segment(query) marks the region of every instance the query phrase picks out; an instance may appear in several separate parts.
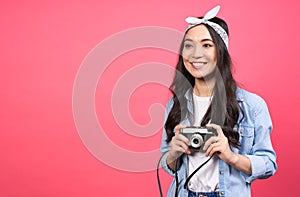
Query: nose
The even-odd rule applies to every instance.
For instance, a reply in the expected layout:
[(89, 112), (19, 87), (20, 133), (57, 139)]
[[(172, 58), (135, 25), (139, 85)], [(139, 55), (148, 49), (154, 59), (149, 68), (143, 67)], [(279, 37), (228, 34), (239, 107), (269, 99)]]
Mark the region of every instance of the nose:
[(202, 47), (198, 45), (196, 45), (193, 52), (192, 57), (196, 59), (198, 59), (204, 56), (204, 52)]

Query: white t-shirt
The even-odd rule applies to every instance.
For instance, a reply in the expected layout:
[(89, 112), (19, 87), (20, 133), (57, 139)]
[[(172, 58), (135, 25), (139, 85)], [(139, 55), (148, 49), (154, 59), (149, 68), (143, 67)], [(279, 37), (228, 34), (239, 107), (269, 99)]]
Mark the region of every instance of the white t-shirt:
[[(217, 156), (213, 156), (213, 158), (206, 164), (193, 176), (189, 182), (188, 187), (190, 191), (197, 192), (212, 192), (219, 191), (219, 164)], [(194, 116), (195, 124), (192, 126), (200, 126), (200, 123), (206, 112), (211, 102), (211, 97), (200, 97), (193, 94), (194, 104)], [(189, 175), (197, 168), (209, 158), (205, 156), (205, 152), (200, 150), (192, 155), (188, 155)]]

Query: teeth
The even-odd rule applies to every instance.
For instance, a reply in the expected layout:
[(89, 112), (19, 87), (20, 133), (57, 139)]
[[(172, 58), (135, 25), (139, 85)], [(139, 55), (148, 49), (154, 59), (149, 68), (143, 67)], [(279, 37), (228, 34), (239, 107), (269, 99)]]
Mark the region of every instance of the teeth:
[(202, 66), (206, 64), (205, 62), (193, 62), (193, 64), (192, 62), (193, 66), (200, 67), (198, 66)]

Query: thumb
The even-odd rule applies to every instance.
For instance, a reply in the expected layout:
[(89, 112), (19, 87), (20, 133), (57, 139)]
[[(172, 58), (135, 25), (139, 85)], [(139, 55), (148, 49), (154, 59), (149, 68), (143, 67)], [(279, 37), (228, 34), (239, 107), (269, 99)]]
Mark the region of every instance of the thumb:
[(185, 128), (186, 128), (186, 125), (180, 125), (180, 124), (175, 127), (176, 134), (179, 134), (180, 133), (180, 129)]

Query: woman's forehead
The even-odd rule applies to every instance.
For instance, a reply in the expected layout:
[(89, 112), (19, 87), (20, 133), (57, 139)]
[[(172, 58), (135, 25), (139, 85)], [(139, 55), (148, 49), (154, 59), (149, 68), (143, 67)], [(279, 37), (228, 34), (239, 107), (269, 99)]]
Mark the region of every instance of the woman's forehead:
[(190, 28), (186, 34), (185, 39), (191, 39), (189, 40), (199, 41), (208, 39), (212, 40), (212, 38), (206, 26), (202, 24), (201, 25), (197, 25), (197, 26), (191, 28), (191, 30)]

